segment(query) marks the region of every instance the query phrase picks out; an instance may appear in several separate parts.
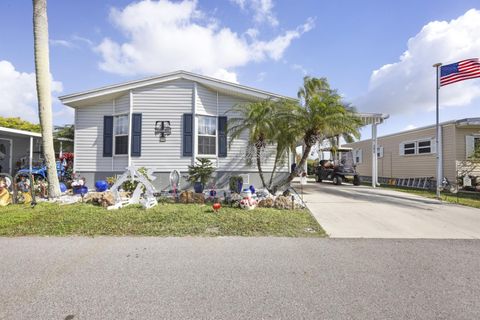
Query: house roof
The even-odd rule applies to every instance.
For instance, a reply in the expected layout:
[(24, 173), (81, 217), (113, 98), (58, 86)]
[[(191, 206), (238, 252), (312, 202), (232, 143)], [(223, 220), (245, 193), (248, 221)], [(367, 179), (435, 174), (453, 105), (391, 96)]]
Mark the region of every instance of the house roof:
[(71, 107), (77, 107), (81, 106), (83, 101), (106, 96), (117, 96), (125, 93), (130, 90), (146, 86), (170, 81), (180, 79), (185, 79), (197, 82), (211, 88), (221, 91), (225, 91), (237, 94), (249, 96), (260, 99), (272, 98), (297, 100), (295, 98), (289, 97), (258, 89), (218, 79), (185, 71), (180, 70), (173, 72), (164, 74), (157, 76), (111, 85), (76, 93), (65, 95), (59, 97), (60, 101), (64, 104)]
[(4, 127), (0, 127), (0, 134), (3, 133), (7, 134), (11, 136), (18, 136), (37, 137), (41, 137), (41, 134), (39, 133), (23, 130), (8, 128)]

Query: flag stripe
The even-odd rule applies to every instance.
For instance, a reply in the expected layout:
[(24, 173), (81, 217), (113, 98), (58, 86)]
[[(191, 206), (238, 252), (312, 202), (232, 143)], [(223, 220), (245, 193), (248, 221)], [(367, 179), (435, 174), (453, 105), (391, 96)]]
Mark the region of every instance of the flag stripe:
[(476, 58), (472, 59), (468, 59), (460, 61), (456, 63), (444, 66), (441, 67), (441, 73), (446, 75), (440, 77), (440, 86), (451, 84), (460, 81), (480, 77), (480, 60)]

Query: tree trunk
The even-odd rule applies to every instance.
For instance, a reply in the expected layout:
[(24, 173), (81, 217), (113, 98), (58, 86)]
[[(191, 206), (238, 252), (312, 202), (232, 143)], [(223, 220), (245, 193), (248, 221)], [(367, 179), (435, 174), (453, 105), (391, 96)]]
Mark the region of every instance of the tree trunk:
[(309, 143), (305, 145), (305, 148), (300, 161), (297, 165), (294, 171), (290, 173), (290, 175), (286, 178), (273, 187), (274, 190), (278, 190), (280, 188), (291, 182), (298, 175), (301, 170), (303, 170), (303, 167), (308, 158), (308, 156), (310, 153), (312, 147), (313, 146)]
[(47, 169), (48, 179), (48, 192), (50, 198), (58, 198), (60, 194), (59, 184), (56, 167), (53, 137), (52, 112), (51, 89), (51, 79), (49, 65), (49, 39), (48, 32), (47, 7), (46, 0), (33, 0), (33, 18), (35, 69), (39, 116), (41, 128), (43, 149), (43, 153)]
[(257, 166), (259, 174), (263, 187), (263, 188), (267, 188), (264, 178), (263, 171), (261, 165), (261, 146), (256, 146), (256, 158)]

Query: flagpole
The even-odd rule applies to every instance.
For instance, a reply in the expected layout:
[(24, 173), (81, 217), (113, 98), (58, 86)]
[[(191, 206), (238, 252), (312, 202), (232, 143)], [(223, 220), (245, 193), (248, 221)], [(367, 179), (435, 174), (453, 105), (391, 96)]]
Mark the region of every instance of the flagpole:
[(443, 63), (437, 63), (432, 66), (436, 68), (436, 142), (435, 140), (436, 146), (436, 198), (440, 200), (441, 199), (440, 192), (441, 187), (443, 178), (442, 173), (441, 167), (442, 169), (441, 156), (442, 152), (440, 143), (441, 135), (440, 127), (439, 122), (439, 99), (440, 81), (439, 77), (440, 67)]

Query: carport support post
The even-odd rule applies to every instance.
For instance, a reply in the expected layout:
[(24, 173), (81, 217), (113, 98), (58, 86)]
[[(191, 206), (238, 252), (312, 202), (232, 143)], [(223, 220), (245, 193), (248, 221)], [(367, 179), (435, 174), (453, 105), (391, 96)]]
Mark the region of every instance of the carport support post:
[(33, 138), (34, 137), (30, 136), (30, 140), (29, 155), (29, 172), (32, 173), (33, 161)]
[(375, 119), (372, 124), (372, 188), (376, 188), (378, 181), (378, 171), (377, 173), (378, 168), (377, 163), (378, 163), (377, 154), (377, 125), (375, 121)]

